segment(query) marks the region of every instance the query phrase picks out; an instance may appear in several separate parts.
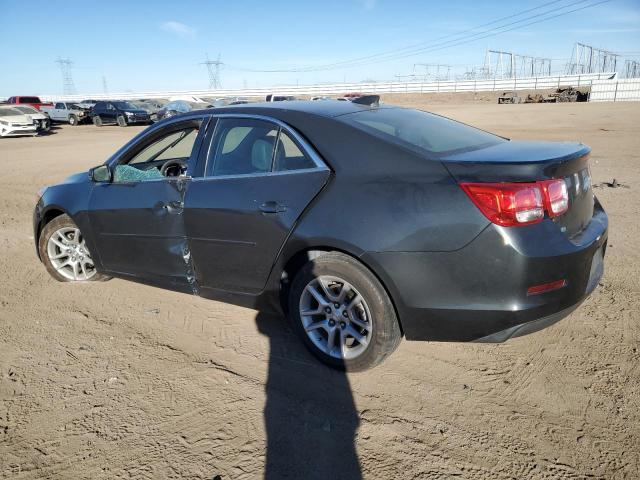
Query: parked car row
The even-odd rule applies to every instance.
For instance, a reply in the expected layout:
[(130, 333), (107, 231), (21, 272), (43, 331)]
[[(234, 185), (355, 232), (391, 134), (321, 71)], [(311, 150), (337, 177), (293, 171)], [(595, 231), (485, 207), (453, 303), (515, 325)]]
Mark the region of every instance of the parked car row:
[[(177, 115), (210, 108), (250, 103), (248, 99), (241, 97), (226, 97), (212, 98), (184, 95), (163, 99), (111, 100), (86, 99), (81, 101), (57, 101), (53, 103), (42, 102), (38, 96), (12, 96), (4, 104), (0, 104), (5, 116), (16, 117), (9, 120), (0, 120), (2, 127), (0, 136), (17, 135), (35, 135), (41, 132), (49, 131), (53, 122), (60, 122), (75, 126), (85, 123), (92, 123), (96, 126), (113, 125), (124, 127), (131, 125), (150, 124)], [(372, 105), (379, 103), (379, 96), (351, 93), (337, 99), (339, 100)], [(298, 99), (291, 95), (270, 94), (265, 97), (266, 102), (294, 101)], [(314, 96), (311, 100), (319, 101), (331, 99), (325, 96)], [(36, 129), (34, 134), (26, 124), (34, 124)], [(12, 114), (7, 108), (15, 110)]]

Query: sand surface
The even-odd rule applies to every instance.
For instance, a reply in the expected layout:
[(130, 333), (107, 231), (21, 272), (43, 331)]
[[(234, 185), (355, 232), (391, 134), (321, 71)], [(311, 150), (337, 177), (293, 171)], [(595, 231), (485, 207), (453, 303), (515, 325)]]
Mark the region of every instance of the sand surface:
[(314, 361), (283, 321), (254, 311), (118, 280), (75, 285), (59, 283), (50, 278), (35, 256), (31, 217), (37, 189), (98, 164), (142, 128), (60, 126), (50, 135), (37, 138), (0, 139), (0, 359), (0, 478), (105, 479), (126, 478), (235, 479), (274, 478), (311, 479), (365, 478), (370, 479), (523, 479), (640, 478), (640, 103), (535, 105), (455, 104), (429, 101), (429, 97), (398, 95), (387, 100), (428, 109), (516, 139), (579, 140), (591, 145), (593, 183), (616, 180), (629, 188), (598, 188), (597, 194), (609, 214), (611, 226), (604, 278), (595, 293), (570, 317), (544, 331), (497, 345), (405, 342), (382, 366), (364, 373), (343, 375)]

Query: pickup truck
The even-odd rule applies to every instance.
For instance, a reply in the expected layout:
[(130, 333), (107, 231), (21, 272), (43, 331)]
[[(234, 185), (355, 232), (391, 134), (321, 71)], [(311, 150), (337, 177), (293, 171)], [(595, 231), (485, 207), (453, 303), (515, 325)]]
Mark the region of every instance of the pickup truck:
[(44, 113), (48, 114), (51, 121), (64, 122), (68, 122), (70, 125), (75, 126), (81, 123), (90, 121), (89, 111), (80, 107), (75, 103), (69, 102), (57, 102), (51, 107), (44, 107), (40, 110)]
[(38, 96), (11, 96), (7, 101), (8, 104), (20, 105), (20, 104), (33, 106), (35, 108), (39, 110), (44, 106), (52, 106), (52, 103), (43, 103)]

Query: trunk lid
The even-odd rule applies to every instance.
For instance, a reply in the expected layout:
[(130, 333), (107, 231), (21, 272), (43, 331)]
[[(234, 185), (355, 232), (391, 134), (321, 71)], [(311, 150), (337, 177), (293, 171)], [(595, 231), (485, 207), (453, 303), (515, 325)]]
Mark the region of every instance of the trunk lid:
[(475, 150), (447, 155), (439, 158), (457, 182), (532, 182), (549, 179), (564, 179), (566, 184), (569, 196), (569, 208), (567, 212), (553, 219), (567, 236), (571, 237), (580, 233), (589, 223), (593, 215), (594, 199), (588, 162), (590, 151), (589, 146), (579, 143), (534, 142), (508, 141)]

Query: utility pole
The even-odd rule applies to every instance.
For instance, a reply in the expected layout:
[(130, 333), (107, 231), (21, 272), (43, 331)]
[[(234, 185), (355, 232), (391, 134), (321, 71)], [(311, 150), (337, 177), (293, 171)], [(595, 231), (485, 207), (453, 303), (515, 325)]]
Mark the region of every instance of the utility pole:
[(71, 68), (73, 63), (69, 58), (63, 59), (60, 57), (55, 61), (59, 66), (61, 71), (63, 82), (63, 95), (72, 95), (76, 93), (75, 87), (71, 72)]
[(210, 60), (207, 52), (206, 57), (206, 61), (201, 63), (202, 64), (207, 66), (209, 78), (209, 88), (214, 90), (221, 88), (220, 75), (220, 70), (222, 65), (225, 65), (220, 60), (220, 54), (218, 54), (217, 60)]

